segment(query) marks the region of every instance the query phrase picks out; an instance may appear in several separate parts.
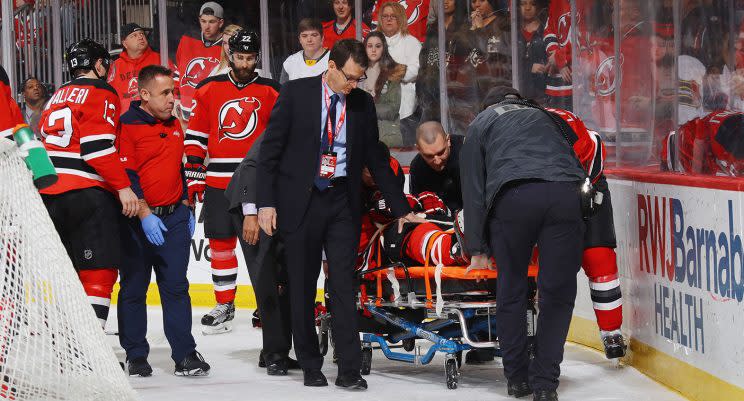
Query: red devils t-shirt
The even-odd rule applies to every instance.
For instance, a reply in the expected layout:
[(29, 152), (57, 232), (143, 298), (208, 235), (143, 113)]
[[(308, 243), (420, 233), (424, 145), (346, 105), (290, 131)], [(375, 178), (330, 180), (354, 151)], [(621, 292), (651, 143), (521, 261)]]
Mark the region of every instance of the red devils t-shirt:
[[(337, 41), (344, 39), (356, 39), (356, 23), (355, 19), (351, 19), (344, 29), (338, 30), (336, 26), (336, 19), (323, 23), (323, 48), (331, 49)], [(366, 24), (362, 23), (362, 38), (365, 38), (370, 31), (370, 29)]]
[(23, 124), (24, 122), (21, 111), (11, 96), (11, 90), (9, 84), (9, 79), (5, 70), (0, 65), (0, 112), (0, 137), (11, 139), (14, 127), (18, 124)]
[(255, 141), (264, 131), (268, 123), (270, 115), (279, 94), (279, 84), (275, 81), (257, 76), (250, 84), (242, 85), (232, 80), (231, 73), (211, 77), (202, 82), (197, 89), (194, 98), (194, 106), (186, 133), (185, 150), (186, 155), (198, 157), (203, 159), (209, 156), (206, 185), (221, 189), (226, 188), (232, 175)]
[(222, 39), (212, 42), (184, 35), (180, 40), (176, 55), (176, 63), (180, 72), (180, 87), (181, 107), (188, 112), (192, 112), (194, 94), (198, 85), (209, 76), (210, 72), (219, 64), (221, 55), (222, 43)]
[(372, 15), (372, 22), (373, 28), (377, 28), (378, 16), (380, 6), (385, 3), (397, 1), (399, 3), (406, 9), (407, 22), (409, 33), (415, 37), (421, 42), (424, 42), (426, 36), (427, 22), (430, 4), (430, 0), (376, 0)]
[[(139, 100), (138, 87), (138, 76), (141, 69), (150, 65), (160, 65), (160, 54), (148, 47), (142, 55), (136, 59), (130, 58), (126, 52), (122, 52), (118, 59), (113, 63), (108, 76), (108, 82), (116, 91), (120, 97), (121, 105), (120, 114), (126, 113), (132, 101)], [(168, 68), (174, 72), (174, 78), (177, 88), (179, 84), (178, 72), (170, 60)]]

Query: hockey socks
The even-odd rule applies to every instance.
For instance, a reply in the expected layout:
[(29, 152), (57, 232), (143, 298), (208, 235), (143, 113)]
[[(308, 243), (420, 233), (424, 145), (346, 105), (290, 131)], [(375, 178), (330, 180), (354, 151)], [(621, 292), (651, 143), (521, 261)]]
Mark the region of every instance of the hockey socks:
[(622, 322), (622, 298), (615, 251), (607, 246), (584, 249), (582, 264), (585, 272), (589, 279), (590, 292), (597, 321), (600, 330), (609, 332), (620, 329)]
[(236, 283), (238, 271), (238, 262), (235, 253), (235, 249), (237, 242), (237, 237), (222, 239), (209, 239), (209, 244), (211, 251), (211, 258), (212, 276), (216, 300), (220, 304), (230, 303), (234, 301), (236, 290)]
[(81, 270), (79, 273), (80, 280), (97, 317), (104, 328), (106, 323), (109, 311), (111, 299), (111, 295), (113, 288), (118, 276), (118, 270), (111, 268), (109, 269), (97, 269)]

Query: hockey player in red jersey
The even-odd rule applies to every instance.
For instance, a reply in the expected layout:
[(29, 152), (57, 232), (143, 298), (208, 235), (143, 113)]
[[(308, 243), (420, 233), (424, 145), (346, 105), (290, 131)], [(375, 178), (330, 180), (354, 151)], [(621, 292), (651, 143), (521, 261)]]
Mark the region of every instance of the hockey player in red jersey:
[(711, 113), (702, 118), (696, 118), (684, 124), (676, 131), (669, 134), (663, 144), (661, 157), (663, 170), (693, 174), (698, 174), (737, 177), (744, 175), (744, 113), (736, 111), (723, 110)]
[[(230, 322), (234, 317), (234, 303), (238, 265), (234, 250), (239, 233), (233, 226), (224, 192), (236, 168), (267, 125), (271, 111), (278, 97), (279, 85), (275, 81), (259, 77), (255, 71), (260, 55), (259, 35), (251, 31), (239, 31), (229, 39), (231, 71), (227, 74), (210, 77), (199, 85), (194, 97), (195, 107), (186, 132), (185, 150), (187, 161), (185, 166), (190, 202), (204, 201), (205, 231), (211, 250), (211, 262), (217, 306), (201, 319), (207, 333), (227, 332), (231, 330)], [(256, 214), (256, 210), (245, 210), (245, 215)], [(205, 167), (204, 162), (208, 155), (210, 163)]]
[(200, 10), (199, 19), (201, 33), (199, 38), (195, 38), (188, 35), (182, 35), (176, 53), (176, 64), (181, 74), (180, 81), (180, 116), (182, 120), (188, 121), (194, 105), (193, 100), (197, 87), (201, 81), (208, 77), (210, 73), (220, 62), (222, 43), (222, 30), (224, 22), (224, 10), (219, 4), (210, 1), (203, 4)]
[(12, 139), (13, 129), (16, 125), (25, 123), (21, 112), (17, 104), (12, 98), (9, 79), (5, 70), (0, 65), (0, 138)]
[(554, 0), (550, 2), (548, 17), (544, 32), (544, 40), (548, 57), (548, 69), (546, 77), (546, 84), (547, 106), (554, 107), (568, 110), (572, 110), (572, 98), (571, 39), (571, 9), (569, 0)]
[(111, 293), (117, 278), (117, 269), (120, 263), (119, 221), (117, 200), (112, 194), (116, 194), (123, 207), (122, 213), (131, 218), (138, 210), (137, 197), (130, 187), (130, 182), (114, 146), (119, 130), (119, 99), (114, 89), (105, 82), (109, 66), (109, 54), (103, 46), (89, 39), (83, 39), (67, 48), (65, 58), (73, 78), (53, 95), (41, 118), (41, 133), (44, 138), (44, 145), (59, 176), (57, 183), (41, 190), (42, 198), (70, 257), (99, 320), (104, 325), (108, 315)]
[(426, 37), (427, 23), (430, 5), (430, 0), (377, 0), (375, 3), (372, 14), (372, 28), (377, 30), (378, 13), (381, 5), (385, 3), (396, 1), (402, 5), (406, 11), (408, 30), (410, 34), (423, 43)]
[[(147, 35), (149, 31), (135, 23), (128, 23), (121, 28), (121, 33), (123, 50), (118, 59), (112, 63), (108, 77), (108, 83), (116, 90), (120, 97), (121, 103), (120, 113), (123, 114), (128, 111), (131, 101), (139, 100), (138, 83), (138, 76), (141, 69), (149, 65), (161, 65), (160, 54), (152, 49), (149, 45)], [(173, 64), (168, 60), (169, 67), (174, 73), (173, 77), (177, 86), (179, 81), (178, 73)]]

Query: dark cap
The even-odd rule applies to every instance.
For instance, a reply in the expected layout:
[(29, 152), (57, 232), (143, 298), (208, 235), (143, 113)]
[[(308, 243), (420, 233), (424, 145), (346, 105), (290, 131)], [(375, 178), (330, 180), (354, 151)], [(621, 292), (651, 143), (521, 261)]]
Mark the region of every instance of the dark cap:
[(148, 28), (142, 28), (139, 24), (135, 23), (129, 23), (121, 27), (121, 41), (125, 40), (129, 35), (135, 32), (140, 31), (144, 32), (145, 34), (149, 33), (152, 29)]
[(520, 93), (515, 89), (509, 86), (496, 86), (491, 88), (487, 93), (482, 102), (481, 107), (481, 111), (484, 110), (490, 106), (504, 101), (507, 96), (514, 96), (517, 98), (522, 99)]

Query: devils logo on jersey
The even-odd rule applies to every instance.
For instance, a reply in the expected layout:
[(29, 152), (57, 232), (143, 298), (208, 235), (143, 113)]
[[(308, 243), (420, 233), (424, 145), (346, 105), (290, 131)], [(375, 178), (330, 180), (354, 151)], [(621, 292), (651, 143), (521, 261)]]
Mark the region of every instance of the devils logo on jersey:
[(568, 44), (570, 37), (570, 13), (565, 13), (559, 17), (557, 25), (557, 40), (560, 46), (564, 47)]
[(219, 139), (220, 143), (224, 139), (241, 140), (249, 137), (255, 131), (258, 124), (258, 117), (257, 112), (261, 107), (261, 103), (256, 97), (245, 97), (229, 101), (223, 104), (219, 112)]
[(138, 97), (138, 78), (136, 77), (132, 77), (134, 78), (131, 78), (128, 84), (128, 89), (126, 94), (124, 95), (130, 97), (135, 101)]
[(620, 83), (623, 59), (621, 55), (619, 66), (615, 64), (615, 56), (610, 56), (601, 61), (595, 73), (594, 80), (595, 90), (598, 96), (608, 96), (614, 94), (617, 86)]
[(182, 85), (187, 85), (195, 88), (202, 79), (206, 77), (219, 62), (220, 61), (212, 57), (196, 57), (189, 62), (181, 79)]
[(421, 11), (420, 8), (424, 0), (399, 0), (399, 3), (406, 9), (408, 16), (407, 24), (410, 25), (414, 23), (418, 20), (421, 15)]

